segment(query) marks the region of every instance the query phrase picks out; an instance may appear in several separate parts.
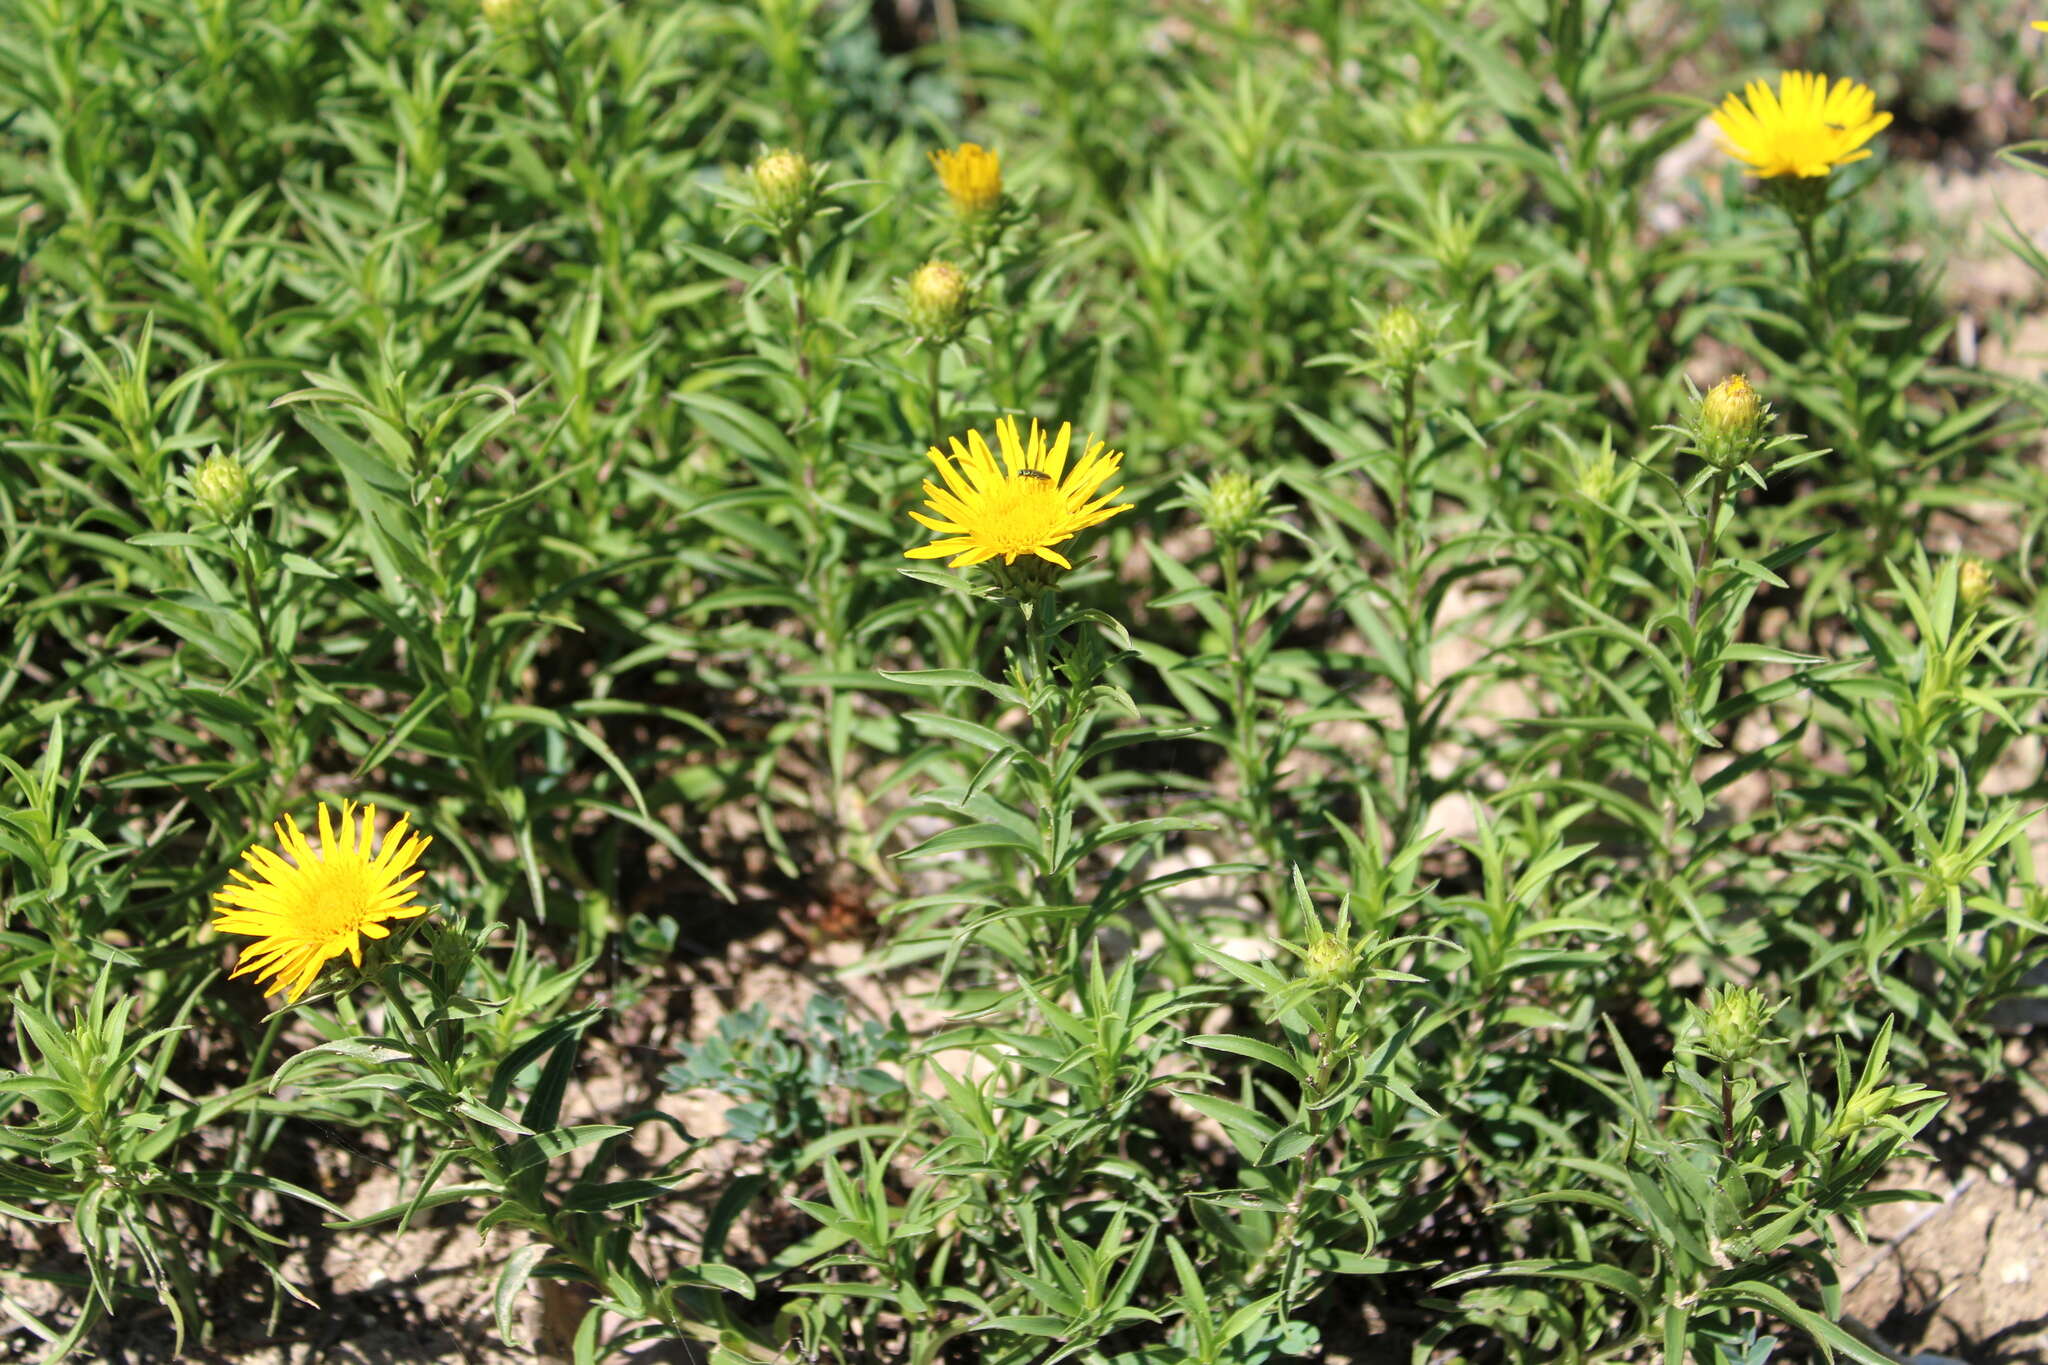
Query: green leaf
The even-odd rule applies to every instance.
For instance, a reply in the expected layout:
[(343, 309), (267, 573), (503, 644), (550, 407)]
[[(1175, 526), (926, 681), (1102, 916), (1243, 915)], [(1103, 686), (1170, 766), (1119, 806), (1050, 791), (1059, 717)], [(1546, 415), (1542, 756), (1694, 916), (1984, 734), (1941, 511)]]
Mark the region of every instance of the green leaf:
[(514, 1316), (516, 1302), (536, 1266), (552, 1252), (552, 1248), (544, 1244), (537, 1243), (517, 1248), (508, 1258), (497, 1279), (494, 1290), (494, 1304), (497, 1328), (502, 1340), (516, 1349), (523, 1349), (526, 1344), (522, 1335), (517, 1329)]

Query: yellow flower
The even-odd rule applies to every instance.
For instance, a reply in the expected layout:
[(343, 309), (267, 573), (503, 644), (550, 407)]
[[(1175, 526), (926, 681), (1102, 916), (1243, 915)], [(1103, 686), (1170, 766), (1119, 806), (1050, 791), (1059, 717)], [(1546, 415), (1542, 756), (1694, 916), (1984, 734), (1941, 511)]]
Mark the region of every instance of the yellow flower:
[(381, 939), (390, 936), (385, 921), (417, 917), (427, 910), (413, 901), (421, 871), (408, 872), (431, 838), (409, 832), (405, 816), (383, 837), (381, 851), (373, 856), (374, 807), (358, 808), (350, 801), (341, 802), (339, 838), (326, 803), (318, 808), (319, 849), (313, 848), (290, 815), (273, 828), (286, 859), (259, 844), (243, 855), (254, 875), (233, 871), (234, 882), (216, 893), (212, 929), (255, 937), (259, 941), (245, 948), (233, 976), (255, 973), (260, 981), (269, 978), (266, 994), (289, 988), (288, 1002), (298, 1000), (327, 962), (345, 953), (360, 967), (362, 938)]
[(1787, 176), (1823, 178), (1836, 168), (1871, 155), (1863, 145), (1892, 121), (1890, 113), (1874, 113), (1874, 93), (1867, 87), (1845, 79), (1831, 86), (1825, 76), (1800, 72), (1785, 72), (1776, 95), (1763, 81), (1752, 81), (1745, 90), (1746, 101), (1731, 93), (1710, 117), (1723, 136), (1724, 151), (1744, 163), (1760, 178)]
[(963, 217), (977, 217), (995, 209), (1002, 196), (1002, 181), (999, 154), (973, 143), (965, 143), (955, 150), (940, 150), (929, 154), (943, 186), (956, 212)]
[(907, 550), (906, 557), (925, 560), (952, 556), (951, 567), (970, 566), (1000, 556), (1008, 566), (1028, 554), (1066, 570), (1073, 565), (1053, 547), (1131, 507), (1109, 504), (1124, 491), (1121, 485), (1098, 498), (1095, 491), (1119, 472), (1122, 454), (1093, 441), (1077, 464), (1068, 469), (1071, 423), (1063, 423), (1050, 444), (1034, 419), (1027, 442), (1020, 440), (1015, 419), (1001, 418), (995, 423), (1002, 457), (1000, 465), (979, 432), (969, 431), (966, 445), (954, 437), (950, 462), (935, 446), (927, 451), (945, 486), (926, 480), (922, 487), (934, 517), (912, 510), (912, 519), (947, 538)]

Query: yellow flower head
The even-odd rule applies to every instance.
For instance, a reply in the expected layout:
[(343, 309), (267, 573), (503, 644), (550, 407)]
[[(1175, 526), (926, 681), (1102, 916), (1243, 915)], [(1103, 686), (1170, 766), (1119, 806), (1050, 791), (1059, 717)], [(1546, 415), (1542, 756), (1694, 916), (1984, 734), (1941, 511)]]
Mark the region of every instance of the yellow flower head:
[(951, 438), (951, 460), (934, 447), (927, 451), (945, 486), (926, 480), (922, 487), (934, 517), (912, 510), (911, 518), (945, 538), (906, 550), (906, 557), (917, 559), (951, 558), (951, 567), (969, 566), (1001, 556), (1007, 566), (1029, 554), (1065, 570), (1073, 565), (1053, 547), (1129, 508), (1131, 504), (1110, 505), (1124, 491), (1121, 485), (1099, 498), (1095, 490), (1118, 474), (1123, 454), (1094, 441), (1076, 465), (1067, 467), (1072, 424), (1063, 422), (1050, 444), (1034, 419), (1026, 442), (1020, 439), (1015, 419), (1001, 417), (995, 424), (1002, 458), (1000, 464), (978, 431), (969, 431), (966, 444)]
[(992, 211), (1001, 200), (1003, 188), (999, 154), (973, 143), (964, 143), (958, 149), (934, 151), (930, 155), (942, 184), (956, 212), (962, 217), (975, 218)]
[(1713, 387), (1702, 400), (1701, 421), (1703, 428), (1709, 435), (1724, 439), (1743, 439), (1753, 434), (1762, 414), (1762, 400), (1744, 374), (1737, 373), (1729, 376)]
[(1867, 87), (1846, 79), (1831, 85), (1825, 76), (1800, 72), (1785, 72), (1775, 95), (1763, 81), (1751, 81), (1742, 99), (1731, 93), (1710, 117), (1722, 135), (1724, 149), (1761, 178), (1788, 176), (1811, 178), (1825, 177), (1838, 167), (1870, 156), (1864, 144), (1892, 121), (1890, 113), (1874, 113), (1874, 93)]
[(383, 837), (381, 851), (373, 855), (374, 807), (359, 808), (343, 800), (338, 837), (328, 806), (323, 802), (318, 813), (319, 847), (314, 849), (290, 815), (273, 829), (287, 859), (258, 844), (243, 855), (253, 874), (232, 871), (233, 882), (216, 893), (214, 930), (256, 937), (257, 942), (245, 948), (233, 976), (255, 973), (260, 981), (267, 978), (266, 994), (289, 988), (288, 1002), (300, 999), (328, 961), (345, 953), (360, 967), (362, 938), (381, 939), (390, 936), (385, 921), (417, 917), (427, 910), (413, 901), (421, 871), (409, 871), (431, 839), (409, 831), (404, 817)]

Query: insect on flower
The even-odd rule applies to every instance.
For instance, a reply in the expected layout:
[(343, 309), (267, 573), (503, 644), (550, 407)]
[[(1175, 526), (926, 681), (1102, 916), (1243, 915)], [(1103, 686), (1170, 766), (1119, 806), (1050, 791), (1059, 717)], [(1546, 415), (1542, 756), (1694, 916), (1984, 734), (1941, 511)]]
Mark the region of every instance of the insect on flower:
[(952, 567), (966, 567), (999, 557), (1005, 565), (1014, 565), (1020, 556), (1033, 556), (1064, 570), (1073, 568), (1069, 560), (1055, 547), (1132, 506), (1114, 501), (1124, 491), (1120, 484), (1098, 497), (1097, 490), (1118, 476), (1123, 454), (1092, 441), (1079, 459), (1069, 464), (1071, 425), (1064, 422), (1051, 440), (1034, 420), (1025, 438), (1011, 418), (996, 421), (999, 457), (977, 431), (970, 431), (965, 442), (952, 438), (950, 459), (935, 447), (927, 451), (941, 482), (928, 479), (922, 484), (930, 514), (912, 511), (911, 518), (943, 538), (905, 551), (910, 559), (948, 558)]

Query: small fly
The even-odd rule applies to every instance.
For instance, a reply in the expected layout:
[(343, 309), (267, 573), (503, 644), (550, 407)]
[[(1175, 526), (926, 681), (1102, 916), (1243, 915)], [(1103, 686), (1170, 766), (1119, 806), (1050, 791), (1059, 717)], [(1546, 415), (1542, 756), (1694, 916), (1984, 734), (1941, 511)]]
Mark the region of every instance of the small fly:
[(1051, 476), (1042, 470), (1027, 468), (1019, 471), (1018, 477), (1046, 481), (1052, 481)]

